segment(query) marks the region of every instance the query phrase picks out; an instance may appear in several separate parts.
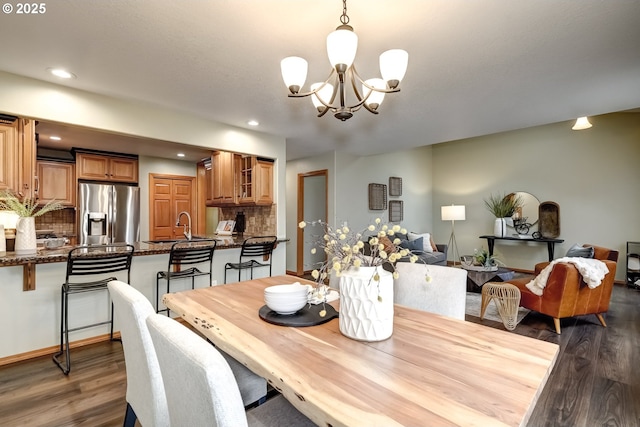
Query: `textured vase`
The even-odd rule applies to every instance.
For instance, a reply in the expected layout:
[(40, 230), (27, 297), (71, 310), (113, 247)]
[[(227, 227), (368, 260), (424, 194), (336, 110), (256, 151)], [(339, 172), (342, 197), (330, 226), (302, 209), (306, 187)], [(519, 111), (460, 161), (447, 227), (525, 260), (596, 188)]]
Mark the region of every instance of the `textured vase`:
[[(393, 317), (394, 313), (393, 298), (393, 275), (381, 267), (361, 267), (351, 269), (342, 273), (340, 277), (340, 305), (339, 324), (340, 332), (344, 335), (355, 340), (366, 341), (380, 341), (389, 338), (393, 332)], [(373, 278), (377, 271), (381, 281), (376, 282)]]
[(507, 233), (506, 221), (505, 218), (496, 218), (494, 224), (494, 236), (497, 237), (506, 237)]
[(20, 217), (17, 222), (16, 228), (15, 251), (16, 255), (28, 255), (37, 253), (37, 247), (35, 225), (35, 217)]

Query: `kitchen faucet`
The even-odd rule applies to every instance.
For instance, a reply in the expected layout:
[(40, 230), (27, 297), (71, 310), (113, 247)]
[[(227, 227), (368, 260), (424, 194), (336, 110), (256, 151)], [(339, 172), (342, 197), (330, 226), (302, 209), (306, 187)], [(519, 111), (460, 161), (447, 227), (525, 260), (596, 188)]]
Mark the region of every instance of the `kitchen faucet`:
[(183, 225), (183, 233), (187, 240), (191, 240), (192, 238), (191, 227), (192, 223), (191, 222), (191, 218), (190, 214), (186, 211), (181, 211), (178, 215), (176, 226), (179, 226), (181, 217), (183, 214), (187, 216), (188, 221), (188, 225), (186, 224)]

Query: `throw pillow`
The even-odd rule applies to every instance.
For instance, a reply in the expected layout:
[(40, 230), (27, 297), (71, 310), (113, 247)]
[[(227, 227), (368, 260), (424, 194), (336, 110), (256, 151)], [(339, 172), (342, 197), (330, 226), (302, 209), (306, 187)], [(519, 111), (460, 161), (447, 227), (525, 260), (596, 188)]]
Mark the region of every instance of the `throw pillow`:
[(420, 252), (424, 251), (423, 246), (423, 240), (425, 240), (421, 237), (412, 241), (408, 240), (404, 240), (400, 242), (399, 246), (403, 248), (407, 249), (413, 252), (414, 251), (420, 251)]
[(573, 257), (594, 258), (594, 247), (585, 247), (575, 244), (566, 252), (566, 257)]
[(434, 252), (434, 246), (436, 245), (432, 245), (432, 241), (430, 233), (416, 234), (418, 233), (409, 232), (408, 235), (409, 241), (413, 241), (419, 238), (423, 238), (423, 246), (422, 250), (425, 252), (429, 252), (430, 253)]
[(395, 251), (395, 246), (392, 242), (387, 236), (384, 236), (379, 239), (379, 242), (384, 246), (384, 250), (387, 254), (391, 253)]

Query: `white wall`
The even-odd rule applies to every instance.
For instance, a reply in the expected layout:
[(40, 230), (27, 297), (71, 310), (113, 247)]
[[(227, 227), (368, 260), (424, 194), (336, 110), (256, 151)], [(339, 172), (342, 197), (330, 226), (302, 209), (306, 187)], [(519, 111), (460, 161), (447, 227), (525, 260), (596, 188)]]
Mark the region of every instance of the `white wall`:
[[(286, 203), (284, 192), (277, 188), (285, 179), (285, 171), (286, 143), (285, 138), (213, 122), (196, 116), (147, 104), (122, 100), (49, 83), (0, 71), (0, 112), (36, 119), (65, 123), (109, 132), (187, 144), (214, 149), (237, 151), (276, 159), (274, 166), (274, 202), (281, 207)], [(285, 237), (286, 209), (277, 209), (277, 228), (279, 237)]]
[[(541, 201), (554, 201), (560, 205), (560, 237), (566, 241), (555, 248), (556, 257), (563, 256), (573, 243), (590, 243), (618, 250), (620, 254), (616, 278), (620, 280), (624, 279), (626, 240), (640, 240), (639, 199), (640, 174), (640, 113), (619, 113), (592, 117), (593, 128), (582, 131), (571, 131), (572, 123), (566, 122), (434, 145), (433, 149), (434, 215), (441, 205), (453, 203), (466, 205), (466, 221), (456, 222), (456, 236), (461, 255), (472, 252), (474, 248), (487, 247), (486, 241), (477, 236), (493, 233), (493, 217), (485, 207), (483, 200), (491, 194), (525, 191), (534, 195)], [(532, 270), (535, 263), (548, 260), (546, 245), (531, 243), (502, 244), (496, 244), (495, 252), (508, 266)], [(437, 240), (445, 239), (451, 229), (448, 225), (437, 230)]]
[(327, 181), (328, 191), (328, 201), (327, 205), (328, 217), (329, 222), (332, 223), (335, 216), (335, 153), (328, 153), (323, 155), (310, 158), (305, 158), (292, 161), (286, 163), (286, 213), (287, 217), (286, 234), (289, 239), (286, 250), (286, 267), (288, 271), (296, 272), (297, 255), (296, 251), (297, 245), (297, 223), (298, 225), (297, 212), (298, 174), (327, 169), (328, 173)]
[[(336, 226), (346, 221), (352, 229), (363, 229), (379, 216), (385, 223), (389, 221), (389, 210), (369, 210), (368, 195), (368, 183), (387, 184), (387, 200), (403, 200), (404, 218), (400, 224), (409, 230), (417, 232), (429, 232), (433, 226), (431, 194), (432, 188), (432, 170), (431, 147), (423, 147), (381, 155), (358, 157), (340, 153), (336, 157)], [(388, 196), (389, 177), (402, 177), (402, 195), (397, 197)]]

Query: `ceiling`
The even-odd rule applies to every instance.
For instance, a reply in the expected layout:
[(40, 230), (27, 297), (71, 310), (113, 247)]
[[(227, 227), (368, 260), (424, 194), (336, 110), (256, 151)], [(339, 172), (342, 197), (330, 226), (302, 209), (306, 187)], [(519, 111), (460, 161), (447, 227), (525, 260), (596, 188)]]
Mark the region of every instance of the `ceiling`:
[[(621, 0), (517, 0), (349, 0), (348, 15), (360, 41), (355, 65), (364, 77), (378, 77), (378, 55), (389, 48), (403, 48), (409, 52), (409, 67), (399, 93), (387, 95), (378, 116), (363, 110), (344, 123), (329, 115), (318, 119), (309, 99), (289, 99), (280, 75), (279, 60), (290, 55), (304, 56), (309, 62), (308, 83), (325, 79), (330, 71), (325, 48), (325, 36), (338, 25), (342, 7), (340, 0), (206, 0), (112, 0), (108, 1), (58, 0), (47, 3), (44, 15), (3, 14), (0, 18), (0, 38), (5, 41), (0, 59), (0, 70), (119, 98), (141, 101), (197, 115), (211, 120), (246, 128), (249, 118), (261, 122), (257, 130), (287, 138), (287, 160), (338, 150), (361, 156), (545, 124), (640, 107), (640, 2)], [(137, 141), (141, 154), (175, 156), (175, 147), (151, 141)], [(47, 67), (65, 67), (78, 77), (64, 82), (46, 73)], [(70, 139), (76, 130), (67, 128)], [(117, 147), (112, 136), (109, 147)], [(85, 134), (82, 139), (99, 139)]]

